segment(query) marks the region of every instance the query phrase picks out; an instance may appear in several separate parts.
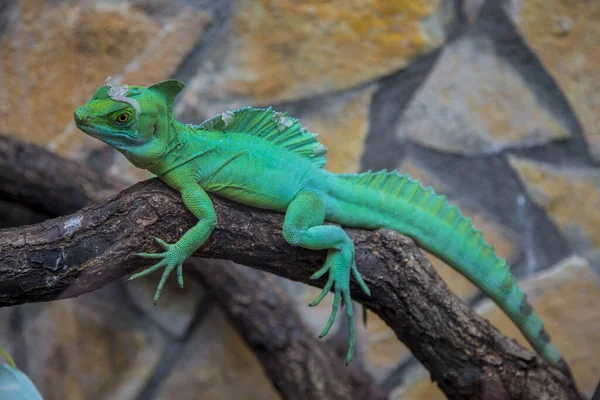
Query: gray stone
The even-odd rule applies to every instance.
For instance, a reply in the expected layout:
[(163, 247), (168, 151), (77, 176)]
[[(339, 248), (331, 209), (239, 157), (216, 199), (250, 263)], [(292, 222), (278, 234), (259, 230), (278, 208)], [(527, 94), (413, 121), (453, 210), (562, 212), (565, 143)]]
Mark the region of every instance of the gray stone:
[(600, 212), (600, 169), (590, 168), (579, 168), (557, 167), (551, 164), (528, 160), (511, 156), (508, 161), (525, 187), (528, 196), (536, 205), (545, 210), (550, 219), (554, 222), (569, 240), (572, 246), (582, 254), (587, 256), (594, 266), (600, 265)]
[(156, 396), (156, 400), (171, 400), (175, 397), (179, 400), (196, 399), (200, 398), (208, 400), (227, 399), (279, 399), (280, 397), (271, 384), (254, 355), (230, 325), (223, 314), (218, 308), (214, 307), (210, 313), (185, 344), (180, 356), (161, 386)]
[(475, 21), (479, 15), (482, 8), (486, 1), (487, 0), (464, 0), (462, 3), (462, 10), (465, 14), (471, 23)]
[(508, 63), (495, 55), (493, 44), (490, 38), (467, 35), (447, 46), (443, 51), (434, 69), (411, 101), (400, 120), (397, 132), (399, 137), (410, 139), (424, 146), (444, 152), (468, 155), (497, 152), (507, 148), (533, 146), (568, 137), (566, 129), (553, 116), (551, 112), (540, 105), (519, 73)]
[(595, 159), (600, 160), (600, 87), (600, 68), (598, 68), (600, 57), (600, 1), (539, 0), (511, 0), (505, 2), (505, 10), (517, 26), (525, 41), (535, 52), (540, 60), (555, 80), (576, 113), (591, 153)]

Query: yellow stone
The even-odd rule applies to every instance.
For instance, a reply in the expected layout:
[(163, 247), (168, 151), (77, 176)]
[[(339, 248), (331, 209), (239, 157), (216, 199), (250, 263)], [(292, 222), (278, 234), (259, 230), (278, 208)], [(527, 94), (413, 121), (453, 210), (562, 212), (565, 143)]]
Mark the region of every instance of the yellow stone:
[(0, 104), (0, 116), (5, 130), (20, 138), (40, 144), (47, 144), (71, 122), (74, 108), (89, 97), (111, 72), (123, 69), (134, 55), (142, 50), (158, 30), (157, 23), (139, 13), (128, 15), (118, 11), (71, 7), (54, 2), (22, 1), (17, 5), (19, 18), (10, 22), (1, 41), (1, 59), (4, 99)]
[(550, 0), (511, 0), (511, 6), (507, 7), (508, 13), (515, 21), (527, 44), (531, 47), (563, 91), (577, 115), (594, 157), (600, 160), (600, 87), (598, 83), (600, 79), (600, 45), (600, 1)]
[(550, 164), (514, 157), (509, 157), (509, 163), (516, 172), (526, 189), (529, 198), (540, 207), (545, 210), (547, 214), (554, 222), (571, 240), (574, 246), (586, 252), (588, 256), (595, 259), (600, 256), (600, 211), (600, 169), (566, 168), (558, 168)]
[(223, 70), (208, 79), (203, 72), (198, 78), (205, 102), (245, 99), (246, 104), (263, 104), (306, 97), (353, 87), (403, 68), (413, 59), (440, 46), (446, 40), (443, 25), (450, 12), (445, 2), (438, 0), (374, 0), (367, 2), (360, 0), (329, 0), (305, 2), (290, 0), (238, 0), (233, 8), (232, 30), (228, 38)]

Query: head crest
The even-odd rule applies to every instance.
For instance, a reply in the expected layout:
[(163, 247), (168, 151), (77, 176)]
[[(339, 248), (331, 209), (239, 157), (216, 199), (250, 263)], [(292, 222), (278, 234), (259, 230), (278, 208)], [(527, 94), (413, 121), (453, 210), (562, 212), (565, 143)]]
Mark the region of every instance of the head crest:
[(176, 96), (182, 91), (186, 84), (178, 80), (172, 79), (160, 82), (148, 87), (148, 90), (151, 90), (161, 94), (165, 97), (167, 104), (167, 108), (172, 111), (172, 106)]

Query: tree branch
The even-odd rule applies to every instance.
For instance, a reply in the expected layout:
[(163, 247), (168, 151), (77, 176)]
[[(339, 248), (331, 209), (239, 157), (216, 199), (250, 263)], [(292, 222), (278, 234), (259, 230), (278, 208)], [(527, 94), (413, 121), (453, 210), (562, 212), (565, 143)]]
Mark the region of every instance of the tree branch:
[[(347, 229), (356, 246), (357, 264), (373, 294), (368, 298), (353, 284), (352, 295), (379, 315), (432, 374), (442, 390), (451, 398), (462, 398), (582, 399), (571, 381), (531, 352), (499, 334), (491, 325), (474, 313), (450, 292), (412, 240), (391, 231), (366, 231)], [(0, 306), (76, 296), (93, 290), (125, 276), (147, 264), (134, 254), (152, 249), (160, 250), (151, 237), (157, 236), (172, 243), (195, 223), (195, 219), (183, 206), (179, 194), (155, 179), (134, 185), (101, 204), (85, 208), (72, 215), (30, 226), (0, 231)], [(291, 279), (322, 287), (325, 280), (312, 281), (308, 278), (324, 261), (324, 253), (292, 247), (283, 240), (281, 233), (283, 215), (246, 207), (212, 195), (220, 223), (206, 244), (197, 252), (197, 256), (230, 260)]]
[(99, 203), (117, 191), (124, 189), (127, 185), (117, 182), (111, 182), (94, 170), (57, 156), (34, 145), (26, 143), (7, 136), (0, 135), (0, 199), (6, 199), (23, 204), (36, 211), (52, 215), (63, 215), (77, 211), (85, 205)]

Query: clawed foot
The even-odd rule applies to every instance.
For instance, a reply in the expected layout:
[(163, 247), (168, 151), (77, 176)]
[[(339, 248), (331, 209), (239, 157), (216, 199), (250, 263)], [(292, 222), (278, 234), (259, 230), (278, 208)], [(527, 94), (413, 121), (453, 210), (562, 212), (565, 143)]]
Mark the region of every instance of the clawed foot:
[(177, 249), (175, 244), (169, 244), (158, 238), (155, 238), (156, 242), (162, 246), (166, 251), (162, 253), (139, 253), (138, 256), (150, 259), (162, 259), (158, 263), (133, 275), (127, 279), (129, 281), (149, 274), (163, 267), (165, 267), (163, 274), (157, 288), (154, 298), (154, 305), (159, 301), (160, 294), (169, 275), (173, 269), (177, 268), (178, 285), (183, 289), (183, 279), (182, 270), (183, 264), (189, 256)]
[(329, 278), (321, 293), (317, 297), (310, 305), (312, 307), (318, 305), (327, 294), (333, 286), (334, 290), (334, 297), (331, 315), (319, 337), (322, 338), (328, 334), (334, 322), (342, 299), (345, 303), (346, 313), (349, 320), (349, 346), (346, 358), (346, 365), (348, 365), (353, 357), (355, 342), (355, 322), (349, 289), (350, 277), (350, 272), (365, 294), (370, 295), (370, 291), (357, 269), (354, 259), (354, 254), (350, 251), (338, 251), (336, 250), (329, 253), (324, 266), (313, 274), (310, 279), (318, 279), (329, 271)]

